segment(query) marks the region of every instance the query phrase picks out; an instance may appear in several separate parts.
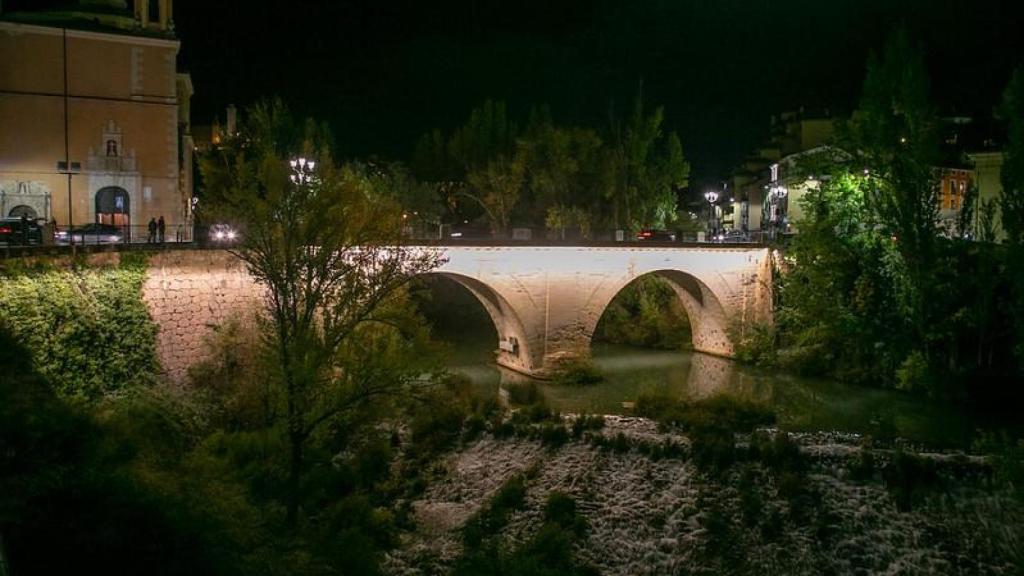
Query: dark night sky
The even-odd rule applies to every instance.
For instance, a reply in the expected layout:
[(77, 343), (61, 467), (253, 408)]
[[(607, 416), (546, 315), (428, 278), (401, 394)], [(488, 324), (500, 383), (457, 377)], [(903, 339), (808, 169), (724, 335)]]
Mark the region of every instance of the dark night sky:
[(813, 109), (849, 110), (857, 100), (868, 50), (879, 47), (890, 29), (902, 22), (925, 49), (932, 76), (933, 96), (944, 112), (988, 116), (1013, 67), (1024, 62), (1021, 19), (1013, 1), (891, 0), (515, 0), (366, 0), (178, 0), (175, 18), (183, 44), (183, 65), (192, 72), (195, 88), (193, 122), (206, 123), (229, 103), (243, 106), (262, 96), (280, 95), (299, 113), (330, 121), (343, 154), (408, 159), (419, 133), (437, 127), (449, 129), (461, 123), (473, 106), (488, 97), (506, 100), (514, 113), (524, 117), (531, 104), (548, 103), (558, 121), (606, 127), (609, 106), (625, 110), (642, 79), (647, 103), (665, 105), (667, 127), (678, 131), (699, 180), (725, 172), (765, 135), (771, 114), (804, 106)]

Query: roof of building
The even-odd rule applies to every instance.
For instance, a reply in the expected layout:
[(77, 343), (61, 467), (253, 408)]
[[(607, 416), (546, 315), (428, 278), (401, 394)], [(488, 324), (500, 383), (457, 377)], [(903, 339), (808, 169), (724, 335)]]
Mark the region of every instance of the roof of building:
[(18, 2), (4, 3), (5, 8), (0, 13), (0, 21), (58, 28), (165, 39), (175, 39), (173, 30), (142, 26), (128, 6), (120, 6), (118, 2), (106, 2), (83, 0), (74, 1), (62, 0), (33, 0)]

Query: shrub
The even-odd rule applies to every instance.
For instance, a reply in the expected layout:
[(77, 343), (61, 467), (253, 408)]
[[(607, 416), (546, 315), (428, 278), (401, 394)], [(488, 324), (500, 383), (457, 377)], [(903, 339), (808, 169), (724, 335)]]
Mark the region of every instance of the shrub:
[(735, 461), (736, 454), (734, 433), (724, 427), (701, 425), (693, 428), (689, 432), (692, 455), (696, 464), (701, 468), (717, 471), (722, 471)]
[(575, 386), (584, 386), (596, 384), (604, 381), (604, 377), (591, 362), (582, 359), (578, 359), (570, 363), (562, 366), (557, 373), (554, 379), (554, 383), (558, 385)]
[(522, 406), (535, 404), (543, 401), (543, 397), (535, 381), (530, 380), (525, 382), (510, 383), (506, 385), (506, 389), (509, 395), (509, 401), (513, 404)]
[(521, 508), (525, 501), (525, 480), (523, 476), (516, 475), (507, 480), (490, 500), (485, 508), (470, 519), (463, 528), (463, 540), (468, 548), (478, 548), (485, 539), (498, 533), (507, 523), (509, 514), (514, 510)]
[(934, 461), (897, 449), (891, 460), (882, 470), (883, 479), (900, 510), (907, 511), (920, 502), (931, 492), (941, 487), (941, 481)]
[(575, 499), (565, 493), (553, 491), (548, 496), (545, 506), (544, 517), (546, 522), (552, 523), (564, 529), (569, 529), (577, 536), (583, 536), (589, 528), (585, 518), (579, 514)]
[(63, 269), (43, 268), (26, 271), (5, 269), (0, 278), (0, 319), (15, 338), (31, 351), (34, 366), (56, 389), (60, 396), (93, 401), (124, 389), (153, 382), (159, 372), (155, 344), (156, 328), (141, 297), (141, 292), (146, 276), (146, 267), (138, 261), (128, 258), (121, 267), (106, 267)]
[(565, 444), (569, 439), (569, 434), (565, 427), (559, 423), (547, 424), (540, 428), (540, 436), (541, 444), (548, 447), (556, 448)]
[(754, 324), (747, 329), (742, 338), (739, 338), (736, 348), (736, 359), (742, 362), (767, 366), (773, 365), (776, 360), (776, 341), (777, 337), (775, 324)]
[(585, 431), (592, 430), (598, 430), (603, 429), (605, 422), (604, 417), (600, 415), (588, 415), (584, 414), (576, 417), (572, 423), (572, 436), (579, 439)]
[(637, 414), (657, 421), (661, 424), (681, 426), (685, 430), (701, 427), (713, 426), (727, 429), (737, 432), (750, 432), (759, 426), (770, 425), (775, 421), (774, 414), (764, 406), (723, 394), (692, 403), (663, 394), (642, 393), (637, 399), (636, 407)]
[(495, 540), (481, 540), (475, 546), (468, 542), (465, 554), (457, 561), (453, 574), (460, 576), (483, 576), (509, 574), (520, 576), (590, 576), (598, 574), (593, 568), (580, 564), (574, 559), (572, 551), (574, 542), (586, 534), (586, 521), (577, 513), (575, 500), (562, 493), (554, 492), (549, 495), (545, 506), (544, 523), (533, 537), (518, 549), (510, 552), (504, 551)]
[(902, 363), (896, 371), (896, 387), (901, 390), (910, 391), (932, 391), (932, 382), (929, 365), (922, 352), (915, 349)]
[(806, 468), (806, 462), (798, 446), (786, 432), (777, 432), (773, 434), (755, 433), (751, 439), (751, 457), (759, 459), (765, 467), (777, 473), (787, 472), (802, 473)]

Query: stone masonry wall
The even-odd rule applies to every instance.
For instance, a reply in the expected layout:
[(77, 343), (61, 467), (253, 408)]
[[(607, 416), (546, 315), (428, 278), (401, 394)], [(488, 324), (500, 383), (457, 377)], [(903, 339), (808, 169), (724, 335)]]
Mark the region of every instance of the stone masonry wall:
[[(169, 380), (177, 384), (186, 384), (189, 367), (210, 357), (210, 337), (216, 328), (235, 317), (246, 327), (252, 327), (262, 299), (262, 293), (239, 259), (225, 251), (189, 250), (158, 253), (151, 257), (146, 281), (143, 290), (143, 298), (158, 329), (157, 350), (160, 363)], [(248, 331), (255, 336), (255, 330)]]

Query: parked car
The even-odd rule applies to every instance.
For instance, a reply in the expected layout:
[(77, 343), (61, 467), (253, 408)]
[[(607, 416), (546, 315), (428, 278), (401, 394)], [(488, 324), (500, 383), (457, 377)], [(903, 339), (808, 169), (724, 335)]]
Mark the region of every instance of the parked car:
[(38, 245), (43, 243), (43, 232), (42, 228), (38, 222), (34, 220), (23, 220), (19, 218), (4, 218), (0, 220), (0, 242), (9, 246), (16, 245)]
[(96, 223), (89, 224), (75, 227), (69, 230), (60, 230), (55, 235), (55, 239), (57, 243), (66, 244), (71, 240), (76, 244), (109, 244), (120, 243), (124, 241), (124, 234), (121, 228), (111, 225)]
[(447, 238), (454, 240), (468, 240), (493, 239), (493, 234), (489, 228), (481, 227), (470, 225), (458, 225), (451, 228)]
[(664, 230), (658, 230), (648, 229), (646, 230), (642, 230), (637, 234), (636, 239), (639, 241), (662, 241), (673, 242), (677, 239), (675, 233)]
[(744, 232), (740, 230), (727, 230), (715, 236), (715, 241), (725, 243), (742, 243), (749, 242), (749, 236)]

